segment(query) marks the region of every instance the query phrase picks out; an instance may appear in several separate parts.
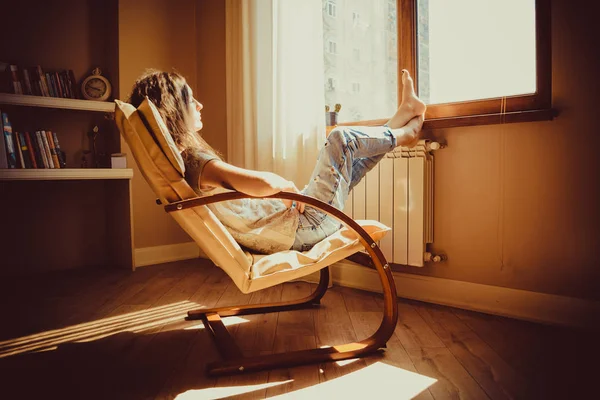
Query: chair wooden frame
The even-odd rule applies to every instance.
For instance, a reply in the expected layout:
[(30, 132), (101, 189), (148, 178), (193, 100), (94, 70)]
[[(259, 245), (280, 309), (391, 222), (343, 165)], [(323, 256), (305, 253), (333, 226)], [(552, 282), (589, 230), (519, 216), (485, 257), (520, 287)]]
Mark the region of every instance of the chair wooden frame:
[[(221, 317), (264, 313), (318, 307), (321, 299), (327, 290), (329, 278), (328, 267), (321, 269), (319, 283), (315, 291), (309, 296), (299, 300), (253, 305), (245, 305), (188, 311), (188, 319), (201, 319), (212, 334), (223, 360), (207, 364), (207, 373), (213, 376), (226, 375), (306, 364), (355, 358), (377, 351), (385, 347), (396, 327), (398, 316), (397, 294), (392, 272), (383, 254), (377, 244), (359, 224), (334, 207), (317, 199), (302, 194), (282, 192), (268, 197), (299, 201), (323, 211), (339, 220), (358, 234), (359, 239), (369, 254), (382, 284), (384, 301), (383, 318), (379, 327), (373, 335), (361, 341), (323, 348), (302, 350), (276, 354), (245, 357), (221, 320)], [(212, 196), (185, 200), (171, 203), (165, 206), (166, 212), (174, 212), (183, 209), (225, 201), (253, 197), (239, 192), (228, 192)]]

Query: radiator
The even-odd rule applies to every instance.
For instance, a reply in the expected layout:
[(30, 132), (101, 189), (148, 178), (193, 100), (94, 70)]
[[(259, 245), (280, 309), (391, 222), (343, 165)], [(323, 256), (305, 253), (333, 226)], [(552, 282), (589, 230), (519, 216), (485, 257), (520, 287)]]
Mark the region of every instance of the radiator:
[(355, 187), (350, 193), (343, 212), (354, 219), (366, 219), (377, 220), (393, 229), (378, 243), (388, 262), (419, 267), (423, 267), (425, 261), (442, 261), (444, 256), (434, 255), (427, 251), (427, 244), (433, 243), (433, 151), (441, 148), (438, 142), (421, 141), (413, 148), (399, 147), (385, 156)]

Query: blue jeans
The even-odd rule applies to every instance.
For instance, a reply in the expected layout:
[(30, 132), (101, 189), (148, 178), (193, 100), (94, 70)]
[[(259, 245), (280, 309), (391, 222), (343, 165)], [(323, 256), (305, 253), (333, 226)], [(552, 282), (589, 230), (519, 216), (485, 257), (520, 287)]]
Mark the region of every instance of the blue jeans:
[[(342, 210), (350, 192), (360, 181), (385, 155), (396, 147), (396, 140), (390, 129), (385, 125), (375, 127), (339, 127), (332, 130), (319, 154), (317, 162), (308, 185), (300, 192), (304, 194), (318, 199)], [(341, 228), (341, 224), (338, 220), (319, 210), (307, 205), (303, 214), (300, 214), (296, 237), (292, 249), (299, 251), (306, 251), (325, 238)]]

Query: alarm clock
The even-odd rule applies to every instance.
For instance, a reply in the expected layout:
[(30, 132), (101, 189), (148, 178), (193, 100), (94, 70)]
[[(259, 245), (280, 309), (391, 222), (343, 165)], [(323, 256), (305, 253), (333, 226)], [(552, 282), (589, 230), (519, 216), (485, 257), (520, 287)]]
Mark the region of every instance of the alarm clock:
[(99, 68), (95, 68), (91, 73), (93, 74), (84, 79), (81, 85), (81, 91), (83, 98), (88, 100), (105, 101), (110, 97), (111, 91), (111, 85), (109, 81), (105, 77), (101, 75), (101, 71)]

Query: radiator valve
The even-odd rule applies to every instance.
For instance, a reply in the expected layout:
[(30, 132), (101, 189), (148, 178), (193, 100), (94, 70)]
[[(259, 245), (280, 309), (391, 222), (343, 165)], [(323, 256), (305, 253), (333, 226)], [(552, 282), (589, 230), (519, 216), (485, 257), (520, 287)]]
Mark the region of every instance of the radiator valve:
[(437, 150), (443, 149), (447, 147), (447, 145), (448, 144), (435, 141), (426, 140), (425, 142), (427, 151), (431, 152)]
[(440, 254), (436, 255), (429, 252), (425, 252), (424, 255), (424, 261), (427, 262), (432, 262), (436, 263), (440, 262), (445, 261), (447, 260), (447, 256), (443, 254)]

